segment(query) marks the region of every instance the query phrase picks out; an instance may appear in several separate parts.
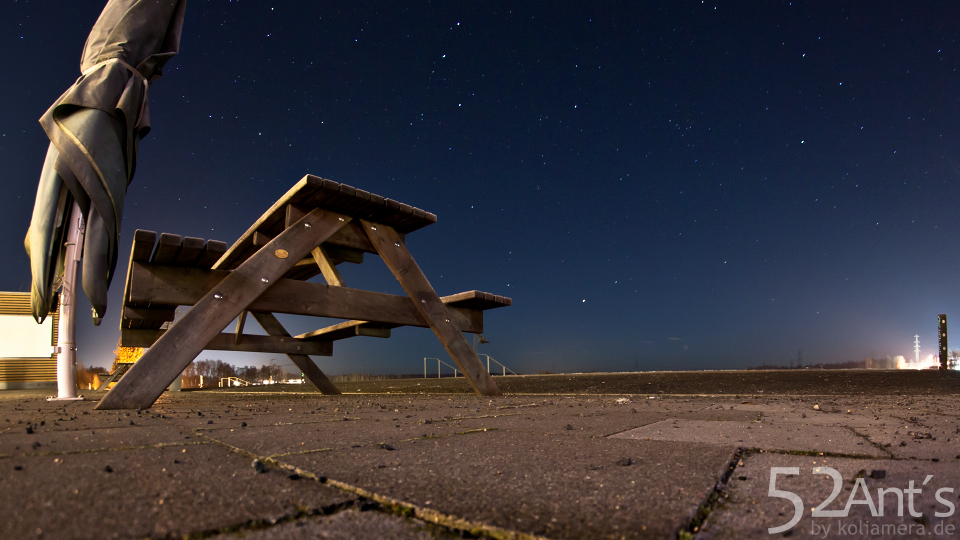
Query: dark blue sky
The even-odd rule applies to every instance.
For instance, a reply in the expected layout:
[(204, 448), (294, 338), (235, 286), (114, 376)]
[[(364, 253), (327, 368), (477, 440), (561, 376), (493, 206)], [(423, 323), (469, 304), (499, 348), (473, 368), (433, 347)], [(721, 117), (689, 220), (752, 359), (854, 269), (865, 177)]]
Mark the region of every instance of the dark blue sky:
[[(913, 335), (919, 333), (923, 355), (936, 351), (936, 314), (960, 322), (960, 251), (956, 250), (960, 196), (959, 8), (952, 2), (894, 6), (844, 2), (481, 3), (277, 2), (189, 0), (180, 51), (150, 92), (152, 131), (142, 144), (137, 172), (128, 194), (120, 258), (125, 265), (132, 232), (138, 228), (232, 241), (306, 172), (339, 181), (434, 212), (439, 223), (409, 236), (408, 246), (441, 296), (475, 288), (513, 297), (514, 306), (487, 313), (484, 351), (517, 371), (734, 368), (767, 362), (785, 364), (802, 349), (805, 362), (847, 361), (871, 355), (912, 355)], [(29, 263), (22, 247), (47, 142), (37, 119), (77, 77), (81, 48), (104, 3), (96, 0), (58, 3), (3, 0), (1, 11), (0, 145), (4, 193), (0, 203), (0, 290), (29, 290)], [(442, 348), (428, 329), (397, 329), (391, 339), (358, 338), (335, 344), (334, 357), (319, 360), (329, 372), (417, 372), (425, 356), (446, 358)], [(117, 277), (104, 325), (95, 329), (85, 316), (78, 327), (81, 360), (107, 366), (117, 339), (122, 277)], [(340, 265), (347, 285), (399, 293), (400, 288), (375, 256), (361, 266)], [(210, 352), (200, 355), (244, 364), (269, 360), (269, 356)], [(317, 324), (288, 319), (292, 331), (307, 331)]]

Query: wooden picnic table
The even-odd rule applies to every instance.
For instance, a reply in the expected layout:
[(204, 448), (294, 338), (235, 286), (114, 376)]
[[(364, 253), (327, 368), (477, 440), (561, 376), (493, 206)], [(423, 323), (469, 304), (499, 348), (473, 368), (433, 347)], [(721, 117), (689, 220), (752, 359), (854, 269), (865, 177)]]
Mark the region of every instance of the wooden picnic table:
[[(322, 393), (339, 394), (336, 387), (309, 356), (332, 356), (334, 341), (359, 336), (388, 338), (392, 328), (403, 326), (430, 327), (477, 393), (483, 395), (500, 395), (497, 386), (462, 333), (482, 333), (484, 310), (511, 305), (511, 298), (474, 290), (439, 298), (405, 246), (405, 235), (436, 222), (436, 215), (338, 182), (307, 175), (266, 211), (231, 247), (219, 241), (138, 230), (134, 235), (126, 281), (121, 322), (121, 343), (126, 346), (150, 348), (99, 403), (97, 409), (148, 408), (202, 350), (208, 349), (286, 354)], [(394, 295), (347, 287), (336, 266), (342, 262), (361, 264), (366, 253), (380, 256), (408, 296)], [(340, 323), (291, 337), (274, 313), (345, 319)], [(267, 336), (243, 333), (248, 313), (264, 328)], [(193, 307), (174, 323), (177, 306)], [(306, 280), (322, 274), (326, 284)], [(235, 318), (237, 322), (234, 332), (224, 331)]]

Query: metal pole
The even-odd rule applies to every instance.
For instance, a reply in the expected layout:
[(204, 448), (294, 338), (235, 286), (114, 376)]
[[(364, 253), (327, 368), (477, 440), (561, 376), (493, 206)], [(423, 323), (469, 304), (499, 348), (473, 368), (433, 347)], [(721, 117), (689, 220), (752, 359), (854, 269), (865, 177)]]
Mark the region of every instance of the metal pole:
[(489, 355), (486, 355), (487, 359), (487, 370), (489, 374), (490, 372), (490, 359)]
[(438, 380), (440, 377), (440, 365), (441, 361), (438, 358)]
[(424, 361), (424, 377), (426, 380), (427, 376), (427, 372), (426, 363), (427, 358), (425, 356)]
[(84, 400), (77, 395), (75, 326), (76, 318), (76, 294), (77, 276), (80, 263), (80, 250), (83, 244), (85, 224), (78, 203), (74, 202), (70, 211), (66, 241), (65, 267), (60, 302), (60, 316), (58, 329), (57, 360), (57, 372), (58, 394), (56, 398), (48, 396), (48, 401), (65, 401)]

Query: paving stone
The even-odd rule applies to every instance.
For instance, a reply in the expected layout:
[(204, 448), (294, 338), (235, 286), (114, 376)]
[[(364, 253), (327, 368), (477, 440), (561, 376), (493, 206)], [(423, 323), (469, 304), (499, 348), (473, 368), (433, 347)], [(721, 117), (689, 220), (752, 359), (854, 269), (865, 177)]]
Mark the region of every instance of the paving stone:
[(713, 421), (670, 419), (611, 436), (615, 438), (645, 440), (679, 441), (785, 451), (791, 450), (869, 456), (887, 457), (887, 454), (850, 430), (842, 427), (814, 426), (797, 422), (782, 422), (775, 424), (756, 422)]
[[(734, 449), (669, 442), (655, 442), (492, 431), (400, 444), (392, 451), (372, 447), (288, 457), (283, 460), (318, 474), (445, 513), (510, 529), (557, 538), (663, 538), (675, 534), (713, 487)], [(629, 466), (616, 465), (625, 456), (634, 462)]]
[(450, 424), (433, 424), (420, 426), (414, 425), (397, 428), (394, 423), (374, 422), (340, 422), (342, 423), (303, 424), (282, 426), (251, 427), (240, 429), (203, 431), (204, 435), (259, 455), (266, 456), (298, 452), (310, 452), (327, 449), (349, 449), (356, 446), (367, 446), (382, 443), (394, 443), (425, 437), (443, 437), (464, 431), (463, 427)]
[(4, 518), (0, 522), (0, 538), (132, 538), (150, 536), (177, 535), (238, 525), (252, 520), (273, 519), (295, 514), (300, 507), (319, 508), (349, 501), (352, 497), (313, 480), (291, 481), (286, 471), (272, 470), (264, 474), (255, 474), (247, 457), (236, 454), (219, 445), (209, 444), (199, 446), (98, 452), (63, 456), (17, 457), (0, 460), (0, 505)]
[(185, 445), (193, 444), (196, 438), (189, 431), (185, 431), (173, 426), (159, 425), (135, 427), (127, 426), (115, 428), (94, 429), (79, 431), (48, 430), (46, 426), (40, 427), (30, 435), (24, 432), (8, 432), (0, 434), (0, 455), (32, 455), (86, 452), (94, 450), (152, 446), (161, 445)]

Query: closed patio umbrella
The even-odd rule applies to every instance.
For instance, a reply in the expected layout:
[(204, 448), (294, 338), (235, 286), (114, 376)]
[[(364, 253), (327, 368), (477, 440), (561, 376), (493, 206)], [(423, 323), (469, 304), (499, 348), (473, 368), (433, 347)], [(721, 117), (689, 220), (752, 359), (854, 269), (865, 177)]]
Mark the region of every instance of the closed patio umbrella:
[[(178, 52), (186, 0), (109, 0), (86, 41), (80, 64), (81, 77), (41, 116), (40, 122), (50, 141), (39, 184), (34, 210), (25, 243), (31, 261), (33, 315), (40, 323), (55, 306), (56, 291), (64, 284), (61, 306), (61, 339), (66, 318), (72, 340), (73, 320), (70, 276), (76, 260), (82, 258), (82, 287), (93, 308), (94, 323), (98, 325), (107, 308), (107, 291), (117, 263), (118, 243), (126, 190), (135, 173), (139, 141), (150, 131), (148, 89), (161, 75), (161, 67)], [(68, 234), (72, 225), (76, 234)]]

